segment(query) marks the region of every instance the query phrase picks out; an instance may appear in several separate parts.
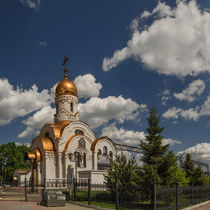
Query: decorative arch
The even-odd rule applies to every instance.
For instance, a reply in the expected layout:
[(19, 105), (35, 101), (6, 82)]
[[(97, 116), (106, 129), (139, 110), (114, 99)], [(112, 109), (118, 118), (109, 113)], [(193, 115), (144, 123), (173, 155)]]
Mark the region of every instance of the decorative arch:
[(63, 152), (65, 152), (68, 148), (69, 144), (73, 138), (80, 135), (81, 134), (77, 134), (73, 135), (67, 140), (65, 145), (64, 148)]
[(114, 149), (115, 150), (116, 150), (115, 145), (115, 144), (111, 139), (106, 136), (102, 136), (102, 137), (97, 138), (92, 142), (90, 150), (93, 151), (95, 151), (96, 144), (100, 141), (102, 140), (106, 140), (110, 142), (112, 145)]
[(36, 148), (35, 152), (37, 161), (39, 161), (40, 162), (42, 158), (41, 153), (39, 148)]

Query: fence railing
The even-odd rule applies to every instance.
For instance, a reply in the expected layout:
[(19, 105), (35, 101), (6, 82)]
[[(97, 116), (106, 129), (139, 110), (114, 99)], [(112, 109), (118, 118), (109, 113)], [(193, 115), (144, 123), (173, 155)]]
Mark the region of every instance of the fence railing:
[[(181, 187), (177, 184), (175, 184), (175, 187), (167, 188), (157, 188), (154, 182), (153, 189), (153, 195), (151, 199), (143, 200), (141, 196), (134, 198), (131, 200), (124, 199), (120, 199), (118, 181), (116, 184), (114, 192), (107, 188), (106, 184), (93, 184), (90, 179), (82, 180), (74, 180), (73, 185), (73, 190), (71, 195), (67, 196), (69, 200), (76, 202), (81, 202), (85, 203), (89, 205), (106, 206), (107, 208), (124, 209), (139, 209), (144, 210), (142, 209), (166, 210), (175, 209), (177, 210), (183, 207), (188, 206), (205, 201), (210, 199), (210, 187), (204, 186), (195, 186), (191, 185), (189, 186)], [(138, 191), (141, 191), (140, 187)]]

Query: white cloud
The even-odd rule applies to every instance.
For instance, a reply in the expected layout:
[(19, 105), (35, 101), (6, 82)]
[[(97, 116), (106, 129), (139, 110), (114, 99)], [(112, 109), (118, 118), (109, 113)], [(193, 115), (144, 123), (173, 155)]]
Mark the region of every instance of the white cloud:
[(46, 47), (48, 44), (48, 42), (44, 41), (39, 41), (38, 44), (43, 47)]
[(163, 146), (164, 145), (168, 144), (172, 146), (175, 144), (181, 144), (183, 143), (179, 140), (177, 140), (169, 138), (164, 138), (162, 142), (163, 142)]
[[(140, 142), (145, 140), (145, 134), (144, 132), (129, 130), (122, 128), (122, 126), (119, 130), (116, 126), (116, 123), (113, 123), (108, 126), (103, 128), (102, 131), (102, 136), (107, 136), (116, 142), (120, 144), (122, 144), (134, 146), (139, 146)], [(163, 144), (164, 145), (169, 144), (173, 146), (175, 144), (179, 144), (183, 143), (181, 141), (170, 138), (165, 138), (162, 140)]]
[(177, 118), (181, 117), (185, 119), (197, 121), (202, 115), (201, 112), (199, 112), (195, 109), (192, 108), (184, 110), (180, 108), (175, 107), (171, 107), (173, 108), (169, 108), (163, 115), (163, 118), (168, 119), (179, 119)]
[(196, 80), (189, 84), (189, 86), (180, 93), (174, 93), (174, 97), (177, 98), (177, 99), (182, 101), (183, 100), (190, 102), (192, 102), (196, 100), (197, 98), (198, 100), (198, 96), (200, 96), (203, 92), (206, 86), (204, 82), (205, 81), (203, 81), (199, 79), (197, 80)]
[(47, 123), (53, 123), (54, 121), (54, 117), (55, 109), (54, 109), (49, 106), (46, 106), (41, 109), (42, 110), (37, 111), (37, 112), (27, 119), (22, 122), (26, 125), (26, 129), (19, 134), (18, 137), (21, 138), (29, 138), (33, 136), (38, 134), (40, 129), (41, 128)]
[(86, 122), (93, 128), (99, 127), (100, 126), (105, 123), (110, 121), (111, 120), (115, 120), (121, 123), (122, 123), (127, 120), (131, 120), (136, 119), (136, 118), (139, 114), (138, 110), (140, 107), (140, 105), (130, 99), (126, 99), (121, 96), (115, 97), (117, 96), (110, 96), (106, 98), (99, 98), (93, 97), (89, 99), (86, 103), (80, 103), (78, 106), (78, 110), (80, 113), (80, 119), (85, 122)]
[(22, 5), (27, 6), (30, 8), (34, 9), (38, 9), (40, 7), (41, 1), (42, 0), (18, 0), (20, 1)]
[(78, 92), (78, 96), (81, 98), (98, 97), (100, 93), (100, 91), (102, 87), (101, 83), (96, 83), (96, 78), (91, 74), (87, 74), (82, 76), (81, 75), (75, 78), (74, 82), (77, 88)]
[[(156, 14), (158, 18), (155, 18), (152, 24), (141, 32), (137, 27), (132, 27), (133, 32), (132, 37), (127, 43), (127, 46), (120, 50), (115, 51), (112, 57), (105, 57), (103, 61), (103, 70), (108, 71), (126, 59), (132, 57), (141, 62), (150, 69), (162, 74), (171, 75), (176, 75), (180, 77), (188, 75), (195, 75), (206, 71), (210, 72), (210, 36), (209, 38), (210, 28), (209, 24), (210, 20), (210, 12), (200, 9), (194, 0), (193, 0), (188, 3), (185, 1), (177, 1), (177, 7), (172, 8), (164, 3), (159, 2), (157, 6), (152, 13), (144, 12), (141, 16), (145, 18), (153, 14)], [(141, 20), (135, 19), (135, 21), (143, 21)]]
[(36, 85), (32, 85), (31, 89), (25, 90), (18, 87), (16, 89), (9, 83), (7, 79), (1, 79), (0, 77), (0, 125), (5, 125), (10, 123), (15, 118), (24, 116), (30, 113), (50, 104), (50, 98), (48, 90), (45, 89), (38, 93), (38, 89)]
[(31, 145), (31, 143), (27, 143), (15, 142), (16, 145), (19, 146), (25, 145), (26, 146), (29, 148)]
[(200, 117), (205, 116), (206, 116), (210, 115), (210, 96), (208, 96), (206, 100), (201, 106), (197, 106), (194, 108), (192, 108), (184, 110), (185, 109), (175, 107), (175, 106), (168, 109), (162, 116), (166, 119), (177, 119), (181, 117), (187, 120), (192, 120), (197, 121)]
[(137, 146), (140, 144), (140, 140), (145, 140), (145, 136), (144, 132), (135, 131), (131, 130), (127, 130), (121, 127), (120, 129), (117, 128), (115, 123), (112, 123), (112, 124), (108, 126), (103, 128), (102, 131), (102, 136), (107, 136), (116, 142), (122, 144)]
[(145, 11), (141, 14), (141, 18), (148, 18), (149, 16), (156, 15), (157, 13), (158, 17), (160, 17), (161, 18), (169, 16), (173, 16), (174, 14), (174, 12), (170, 6), (166, 5), (166, 3), (165, 2), (161, 2), (159, 1), (156, 8), (154, 8), (152, 12), (146, 11)]
[(181, 151), (178, 153), (177, 153), (178, 155), (183, 154), (190, 153), (192, 155), (192, 159), (197, 160), (206, 161), (204, 160), (210, 161), (210, 143), (206, 143), (208, 142), (204, 143), (201, 143), (197, 144), (194, 146), (190, 147), (183, 151)]

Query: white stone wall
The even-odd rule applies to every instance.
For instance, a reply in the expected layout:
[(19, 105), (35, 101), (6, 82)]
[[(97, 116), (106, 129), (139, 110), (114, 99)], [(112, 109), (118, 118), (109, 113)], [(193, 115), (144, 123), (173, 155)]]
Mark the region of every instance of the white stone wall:
[(56, 173), (55, 160), (55, 156), (54, 152), (45, 152), (46, 166), (46, 179), (55, 179), (56, 177)]
[[(66, 143), (71, 136), (75, 135), (75, 131), (77, 130), (81, 130), (83, 132), (83, 136), (86, 136), (89, 140), (90, 138), (91, 142), (95, 140), (95, 136), (93, 132), (88, 125), (80, 121), (73, 121), (75, 122), (71, 122), (67, 127), (66, 126), (62, 134), (62, 136), (59, 141), (59, 151), (63, 151)], [(90, 150), (90, 147), (89, 148)]]
[[(56, 115), (55, 122), (68, 120), (71, 121), (79, 120), (79, 113), (77, 111), (78, 98), (76, 96), (70, 95), (60, 95), (55, 98), (56, 108)], [(72, 108), (71, 106), (71, 102), (73, 106)], [(73, 108), (73, 110), (70, 109)]]
[(104, 184), (105, 182), (104, 175), (108, 174), (107, 173), (107, 171), (102, 171), (96, 170), (98, 171), (91, 171), (91, 182), (94, 184)]

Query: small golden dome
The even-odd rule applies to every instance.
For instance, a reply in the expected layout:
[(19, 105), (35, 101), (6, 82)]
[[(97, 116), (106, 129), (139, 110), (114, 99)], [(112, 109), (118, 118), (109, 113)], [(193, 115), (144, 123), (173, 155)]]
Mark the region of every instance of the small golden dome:
[(73, 82), (71, 82), (66, 76), (63, 81), (62, 81), (57, 85), (56, 90), (55, 92), (56, 96), (63, 95), (73, 95), (77, 97), (77, 91), (76, 87)]
[(72, 82), (68, 79), (67, 70), (67, 63), (69, 60), (70, 59), (66, 56), (65, 55), (64, 61), (62, 65), (65, 65), (65, 69), (64, 70), (65, 74), (64, 76), (64, 80), (63, 80), (57, 85), (55, 93), (56, 97), (60, 95), (73, 95), (77, 97), (77, 91), (76, 87), (73, 82)]

